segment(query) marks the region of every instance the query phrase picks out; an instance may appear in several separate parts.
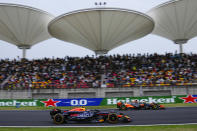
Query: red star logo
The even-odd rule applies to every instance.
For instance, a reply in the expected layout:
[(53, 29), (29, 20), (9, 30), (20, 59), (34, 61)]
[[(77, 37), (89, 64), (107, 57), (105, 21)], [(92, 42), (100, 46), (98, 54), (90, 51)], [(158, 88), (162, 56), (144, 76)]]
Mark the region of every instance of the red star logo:
[(51, 106), (55, 107), (57, 105), (55, 104), (61, 101), (53, 101), (53, 99), (48, 99), (48, 101), (42, 101), (40, 102), (44, 103), (46, 107)]
[(184, 103), (190, 103), (188, 102), (195, 103), (196, 103), (195, 99), (197, 99), (197, 97), (192, 97), (192, 95), (188, 95), (187, 97), (179, 97), (184, 100)]

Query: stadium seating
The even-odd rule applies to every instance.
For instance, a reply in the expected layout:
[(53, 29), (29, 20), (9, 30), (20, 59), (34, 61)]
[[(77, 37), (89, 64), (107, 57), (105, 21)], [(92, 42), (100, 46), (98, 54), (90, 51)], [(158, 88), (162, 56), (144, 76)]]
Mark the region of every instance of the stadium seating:
[(122, 88), (142, 86), (143, 87), (157, 86), (186, 85), (193, 85), (197, 84), (197, 54), (173, 54), (169, 53), (164, 55), (153, 54), (121, 55), (91, 57), (87, 56), (82, 58), (76, 57), (69, 57), (53, 59), (46, 58), (37, 60), (29, 60), (25, 59), (19, 60), (0, 60), (0, 82), (1, 88), (6, 89), (30, 89), (28, 88), (36, 89), (43, 88), (41, 89), (54, 88), (100, 88), (103, 84), (107, 85), (102, 87), (111, 88), (122, 87)]

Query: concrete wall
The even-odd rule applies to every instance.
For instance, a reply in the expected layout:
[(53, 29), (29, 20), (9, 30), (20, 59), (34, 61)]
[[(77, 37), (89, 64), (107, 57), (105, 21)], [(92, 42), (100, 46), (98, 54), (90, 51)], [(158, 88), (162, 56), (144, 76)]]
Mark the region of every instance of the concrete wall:
[(111, 97), (115, 97), (113, 96), (119, 97), (123, 97), (121, 96), (128, 97), (135, 96), (133, 95), (133, 91), (129, 91), (123, 92), (125, 91), (121, 91), (119, 92), (105, 92), (105, 97), (109, 97), (107, 98)]
[(142, 96), (170, 96), (171, 95), (171, 91), (169, 90), (164, 90), (162, 91), (144, 91), (143, 93), (144, 95)]
[(51, 98), (59, 98), (59, 93), (32, 93), (32, 98), (36, 99), (40, 99)]
[(0, 90), (0, 99), (27, 99), (32, 98), (36, 99), (51, 98), (95, 98), (114, 97), (130, 97), (135, 96), (133, 97), (142, 96), (161, 96), (178, 95), (197, 94), (197, 86), (180, 86), (176, 87), (172, 86), (174, 87), (146, 87), (140, 88), (140, 87), (120, 88), (99, 88), (79, 89), (44, 89), (24, 90)]
[(70, 92), (69, 94), (68, 92), (68, 98), (95, 98), (96, 96), (96, 92), (76, 92), (78, 93), (74, 92)]

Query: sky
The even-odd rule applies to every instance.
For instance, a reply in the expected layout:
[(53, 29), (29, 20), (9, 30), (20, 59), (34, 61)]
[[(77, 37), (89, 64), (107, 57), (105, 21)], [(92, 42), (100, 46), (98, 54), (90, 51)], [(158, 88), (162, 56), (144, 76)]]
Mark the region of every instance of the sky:
[[(0, 3), (7, 3), (27, 5), (33, 7), (46, 11), (54, 15), (54, 16), (58, 16), (65, 13), (79, 9), (92, 8), (97, 7), (93, 4), (96, 2), (107, 2), (106, 7), (113, 7), (124, 8), (141, 12), (145, 13), (154, 7), (169, 0), (0, 0)], [(41, 59), (45, 57), (50, 58), (63, 58), (66, 56), (79, 57), (83, 57), (87, 55), (91, 56), (95, 55), (93, 51), (74, 44), (65, 42), (54, 38), (46, 40), (35, 45), (30, 48), (32, 49), (27, 50), (26, 59)], [(123, 54), (133, 54), (142, 53), (140, 54), (149, 53), (149, 54), (156, 53), (160, 54), (171, 53), (175, 53), (177, 50), (179, 53), (179, 46), (175, 44), (171, 41), (162, 37), (150, 34), (142, 38), (125, 44), (114, 49), (108, 52), (108, 55), (118, 54), (122, 55)], [(22, 50), (18, 49), (15, 45), (0, 40), (0, 59), (5, 59), (10, 58), (8, 59), (21, 58), (22, 56)], [(183, 49), (185, 53), (197, 53), (197, 38), (192, 38), (188, 43), (184, 45)]]

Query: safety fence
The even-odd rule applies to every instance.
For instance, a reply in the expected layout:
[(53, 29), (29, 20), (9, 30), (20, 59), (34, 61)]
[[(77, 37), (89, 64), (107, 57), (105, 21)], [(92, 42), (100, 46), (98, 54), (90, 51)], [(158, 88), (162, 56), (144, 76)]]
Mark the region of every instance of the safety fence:
[(30, 83), (24, 82), (9, 82), (3, 86), (2, 89), (19, 89), (17, 90), (24, 89), (64, 89), (81, 88), (98, 88), (102, 87), (111, 88), (118, 88), (135, 87), (151, 87), (174, 86), (193, 86), (197, 85), (197, 83), (161, 83), (155, 84), (149, 83), (151, 84), (143, 83), (139, 84), (135, 83), (106, 83), (105, 85), (101, 85), (101, 83), (94, 84), (89, 82), (70, 83), (66, 83), (53, 82), (55, 83), (47, 82), (34, 82)]

